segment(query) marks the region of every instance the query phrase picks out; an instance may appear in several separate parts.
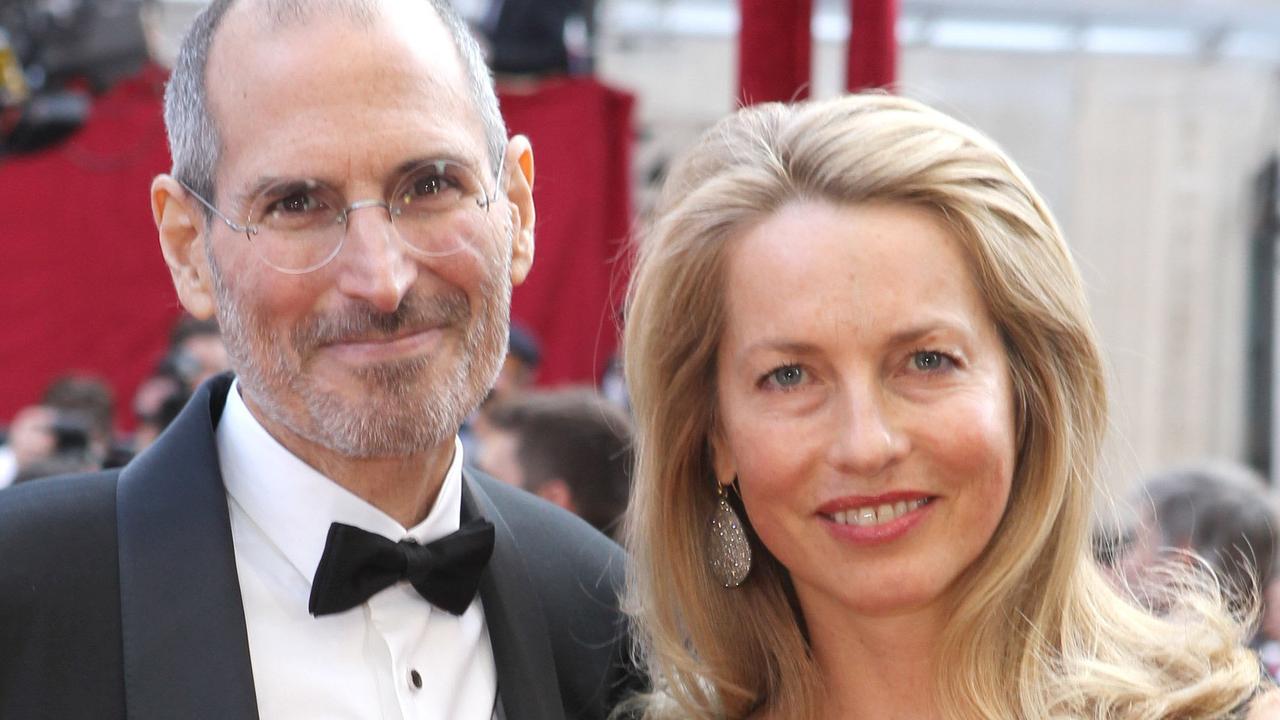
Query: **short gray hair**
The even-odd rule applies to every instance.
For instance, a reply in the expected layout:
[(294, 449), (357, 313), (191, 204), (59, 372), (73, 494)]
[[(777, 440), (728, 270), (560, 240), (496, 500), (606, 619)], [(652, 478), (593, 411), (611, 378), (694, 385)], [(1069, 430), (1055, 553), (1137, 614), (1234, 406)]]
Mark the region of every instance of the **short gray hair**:
[[(172, 175), (211, 202), (216, 195), (214, 179), (222, 147), (218, 128), (209, 110), (206, 79), (208, 58), (214, 35), (224, 16), (235, 0), (213, 0), (196, 18), (182, 41), (164, 97), (164, 117), (172, 160)], [(492, 76), (484, 60), (483, 54), (465, 22), (447, 0), (426, 0), (441, 20), (452, 39), (464, 67), (472, 101), (482, 123), (491, 171), (497, 173), (507, 140), (507, 130), (500, 112)], [(353, 20), (367, 22), (377, 13), (377, 0), (333, 0), (323, 3), (312, 0), (268, 0), (272, 19), (278, 26), (302, 21), (324, 10), (340, 10)], [(206, 220), (212, 216), (205, 208)]]
[(1142, 492), (1149, 500), (1149, 506), (1164, 546), (1187, 547), (1205, 559), (1222, 580), (1226, 580), (1230, 593), (1250, 592), (1266, 585), (1273, 575), (1278, 544), (1275, 509), (1263, 477), (1250, 467), (1219, 460), (1207, 461), (1157, 474), (1144, 483)]

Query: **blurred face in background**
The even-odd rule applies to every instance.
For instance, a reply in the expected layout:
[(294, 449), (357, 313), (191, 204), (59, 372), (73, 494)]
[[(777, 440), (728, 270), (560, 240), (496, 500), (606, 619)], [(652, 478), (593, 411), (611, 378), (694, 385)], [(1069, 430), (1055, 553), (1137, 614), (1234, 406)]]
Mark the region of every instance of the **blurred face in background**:
[(198, 334), (188, 338), (180, 345), (179, 352), (190, 361), (190, 384), (195, 387), (214, 375), (224, 372), (230, 368), (226, 347), (220, 335), (214, 334)]
[(56, 438), (53, 432), (53, 426), (56, 412), (51, 408), (39, 405), (25, 407), (17, 412), (9, 428), (7, 444), (12, 451), (19, 467), (51, 456), (55, 450)]
[(788, 569), (816, 643), (823, 627), (844, 621), (935, 611), (950, 586), (984, 551), (1004, 513), (1014, 472), (1015, 448), (1010, 372), (999, 334), (969, 273), (960, 244), (933, 212), (908, 205), (837, 205), (817, 201), (792, 203), (751, 229), (732, 246), (726, 277), (727, 327), (718, 355), (715, 466), (721, 484), (736, 477), (747, 514), (762, 543)]
[(520, 444), (520, 436), (515, 432), (495, 427), (488, 423), (486, 429), (478, 434), (480, 442), (478, 464), (480, 468), (497, 479), (516, 487), (524, 487), (525, 483), (523, 468), (518, 459)]

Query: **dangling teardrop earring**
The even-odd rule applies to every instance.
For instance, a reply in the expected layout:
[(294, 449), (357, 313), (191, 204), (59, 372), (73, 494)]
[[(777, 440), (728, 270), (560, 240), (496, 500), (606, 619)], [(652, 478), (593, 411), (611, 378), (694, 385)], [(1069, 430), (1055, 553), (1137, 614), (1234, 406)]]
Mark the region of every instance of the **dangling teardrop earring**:
[(726, 588), (735, 588), (740, 586), (745, 580), (750, 571), (752, 563), (752, 551), (742, 521), (728, 501), (728, 496), (724, 486), (717, 482), (718, 502), (710, 520), (708, 536), (708, 563), (714, 577)]

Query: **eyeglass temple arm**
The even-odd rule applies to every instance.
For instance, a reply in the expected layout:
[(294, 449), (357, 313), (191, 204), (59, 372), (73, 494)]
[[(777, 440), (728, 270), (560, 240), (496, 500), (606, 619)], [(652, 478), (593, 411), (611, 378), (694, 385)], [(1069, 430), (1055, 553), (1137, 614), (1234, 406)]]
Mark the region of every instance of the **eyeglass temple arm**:
[(179, 180), (179, 184), (193, 197), (212, 212), (234, 231), (248, 234), (250, 230), (249, 226), (238, 224), (232, 220), (201, 195), (195, 191), (184, 182)]
[(498, 194), (501, 190), (502, 181), (505, 167), (505, 150), (500, 158), (500, 161), (495, 179), (495, 189), (492, 195), (486, 193), (481, 199), (479, 203), (486, 211), (492, 203), (497, 198)]

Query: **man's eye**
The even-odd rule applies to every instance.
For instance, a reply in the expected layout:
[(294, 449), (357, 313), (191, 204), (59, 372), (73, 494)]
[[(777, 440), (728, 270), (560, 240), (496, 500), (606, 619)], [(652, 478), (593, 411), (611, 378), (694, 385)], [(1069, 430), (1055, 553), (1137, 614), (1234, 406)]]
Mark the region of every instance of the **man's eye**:
[(284, 198), (277, 203), (276, 211), (291, 213), (305, 213), (316, 209), (322, 204), (311, 195), (306, 193), (295, 193)]
[(417, 178), (413, 184), (413, 193), (418, 196), (433, 195), (440, 193), (447, 189), (447, 181), (442, 175), (429, 175)]
[(328, 207), (323, 199), (313, 193), (300, 191), (286, 194), (266, 205), (264, 215), (277, 217), (284, 216), (295, 216), (314, 213)]
[(447, 163), (436, 163), (420, 170), (401, 185), (403, 189), (396, 198), (397, 212), (412, 214), (424, 213), (429, 214), (450, 209), (455, 206), (464, 194), (464, 183), (460, 182), (461, 174), (455, 167)]

